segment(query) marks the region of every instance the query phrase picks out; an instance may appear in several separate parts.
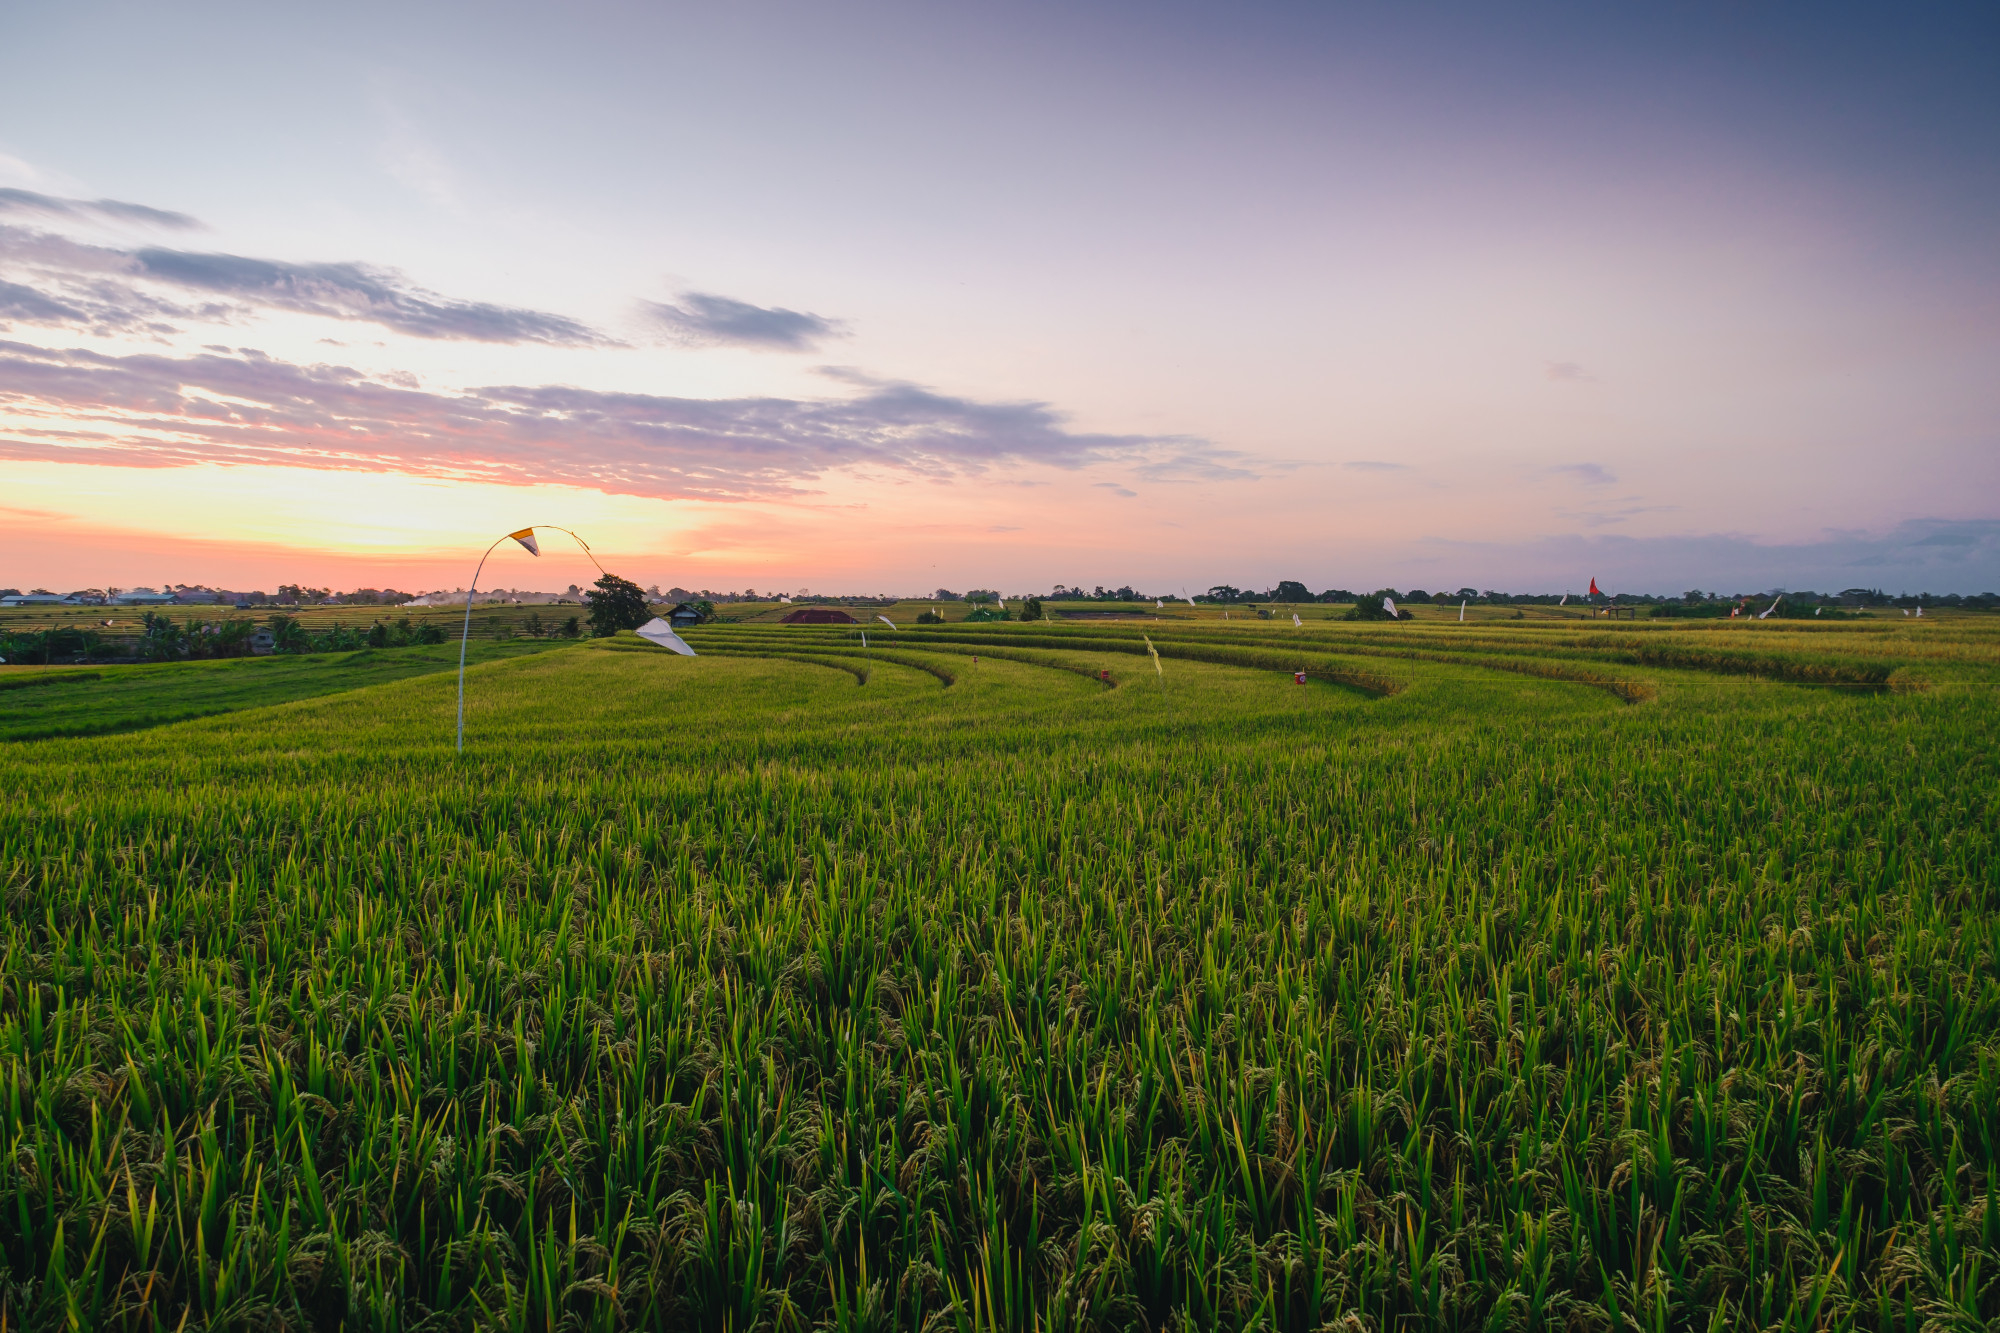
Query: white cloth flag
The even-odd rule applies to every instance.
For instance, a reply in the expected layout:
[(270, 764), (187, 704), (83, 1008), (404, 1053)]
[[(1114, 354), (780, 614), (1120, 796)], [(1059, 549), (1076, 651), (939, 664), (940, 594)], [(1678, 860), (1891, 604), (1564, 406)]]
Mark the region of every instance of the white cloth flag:
[(1462, 600), (1459, 615), (1459, 620), (1462, 624), (1464, 620), (1464, 615), (1467, 603)]
[(1383, 607), (1392, 619), (1399, 619), (1400, 615), (1392, 599), (1384, 596), (1382, 603)]
[(885, 615), (877, 615), (877, 619), (888, 625), (893, 629), (898, 628), (895, 623)]
[(668, 621), (656, 617), (636, 631), (639, 636), (655, 644), (669, 649), (679, 654), (692, 657), (697, 655), (693, 649), (673, 631)]
[(1295, 627), (1302, 627), (1302, 621), (1296, 612), (1293, 612), (1292, 617)]
[(1758, 618), (1761, 620), (1766, 618), (1776, 610), (1782, 601), (1782, 595), (1780, 595), (1767, 610), (1759, 614)]
[(1566, 603), (1568, 594), (1566, 592), (1558, 604), (1559, 607), (1567, 604)]

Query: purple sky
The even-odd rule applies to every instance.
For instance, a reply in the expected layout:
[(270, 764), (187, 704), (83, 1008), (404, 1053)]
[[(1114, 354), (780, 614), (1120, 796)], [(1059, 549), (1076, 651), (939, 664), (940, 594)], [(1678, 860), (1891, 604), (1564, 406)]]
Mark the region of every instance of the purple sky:
[(2000, 586), (2000, 10), (1966, 4), (1905, 11), (1688, 5), (1654, 15), (1623, 7), (710, 5), (174, 7), (82, 3), (0, 13), (0, 358), (0, 583), (463, 581), (462, 552), (523, 521), (574, 525), (645, 582), (909, 590), (963, 583), (1029, 591), (1058, 581), (1495, 587), (1992, 589)]

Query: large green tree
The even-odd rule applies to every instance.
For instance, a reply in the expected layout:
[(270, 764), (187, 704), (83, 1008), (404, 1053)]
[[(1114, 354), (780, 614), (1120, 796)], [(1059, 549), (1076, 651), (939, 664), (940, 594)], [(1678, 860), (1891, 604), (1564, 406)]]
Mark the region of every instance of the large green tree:
[(591, 631), (594, 637), (607, 637), (623, 629), (636, 629), (651, 618), (644, 591), (639, 585), (606, 572), (593, 586), (593, 590), (585, 594)]

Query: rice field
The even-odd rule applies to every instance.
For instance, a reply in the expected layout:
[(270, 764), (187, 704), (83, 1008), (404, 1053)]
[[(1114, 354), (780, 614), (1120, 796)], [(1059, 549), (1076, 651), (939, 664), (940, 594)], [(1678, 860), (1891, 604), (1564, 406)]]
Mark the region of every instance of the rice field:
[(0, 1329), (1358, 1329), (1977, 1328), (2000, 1316), (2000, 623), (1969, 616), (1913, 626), (1180, 622), (852, 628), (705, 625), (688, 660), (622, 636), (474, 666), (464, 756), (452, 752), (453, 676), (427, 674), (125, 733), (0, 743)]

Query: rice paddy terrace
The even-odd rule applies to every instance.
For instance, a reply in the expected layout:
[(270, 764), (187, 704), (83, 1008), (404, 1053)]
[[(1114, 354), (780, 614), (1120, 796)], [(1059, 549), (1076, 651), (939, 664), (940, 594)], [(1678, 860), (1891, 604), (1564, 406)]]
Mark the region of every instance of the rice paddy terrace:
[[(452, 752), (453, 676), (415, 671), (263, 707), (252, 662), (230, 679), (235, 711), (123, 733), (0, 743), (0, 1328), (887, 1329), (1974, 1327), (2000, 1317), (2000, 624), (1969, 617), (1920, 624), (1750, 625), (1120, 623), (807, 628), (744, 623), (691, 630), (692, 660), (625, 636), (476, 664), (464, 755)], [(63, 689), (0, 673), (0, 721), (26, 696), (58, 728)]]

